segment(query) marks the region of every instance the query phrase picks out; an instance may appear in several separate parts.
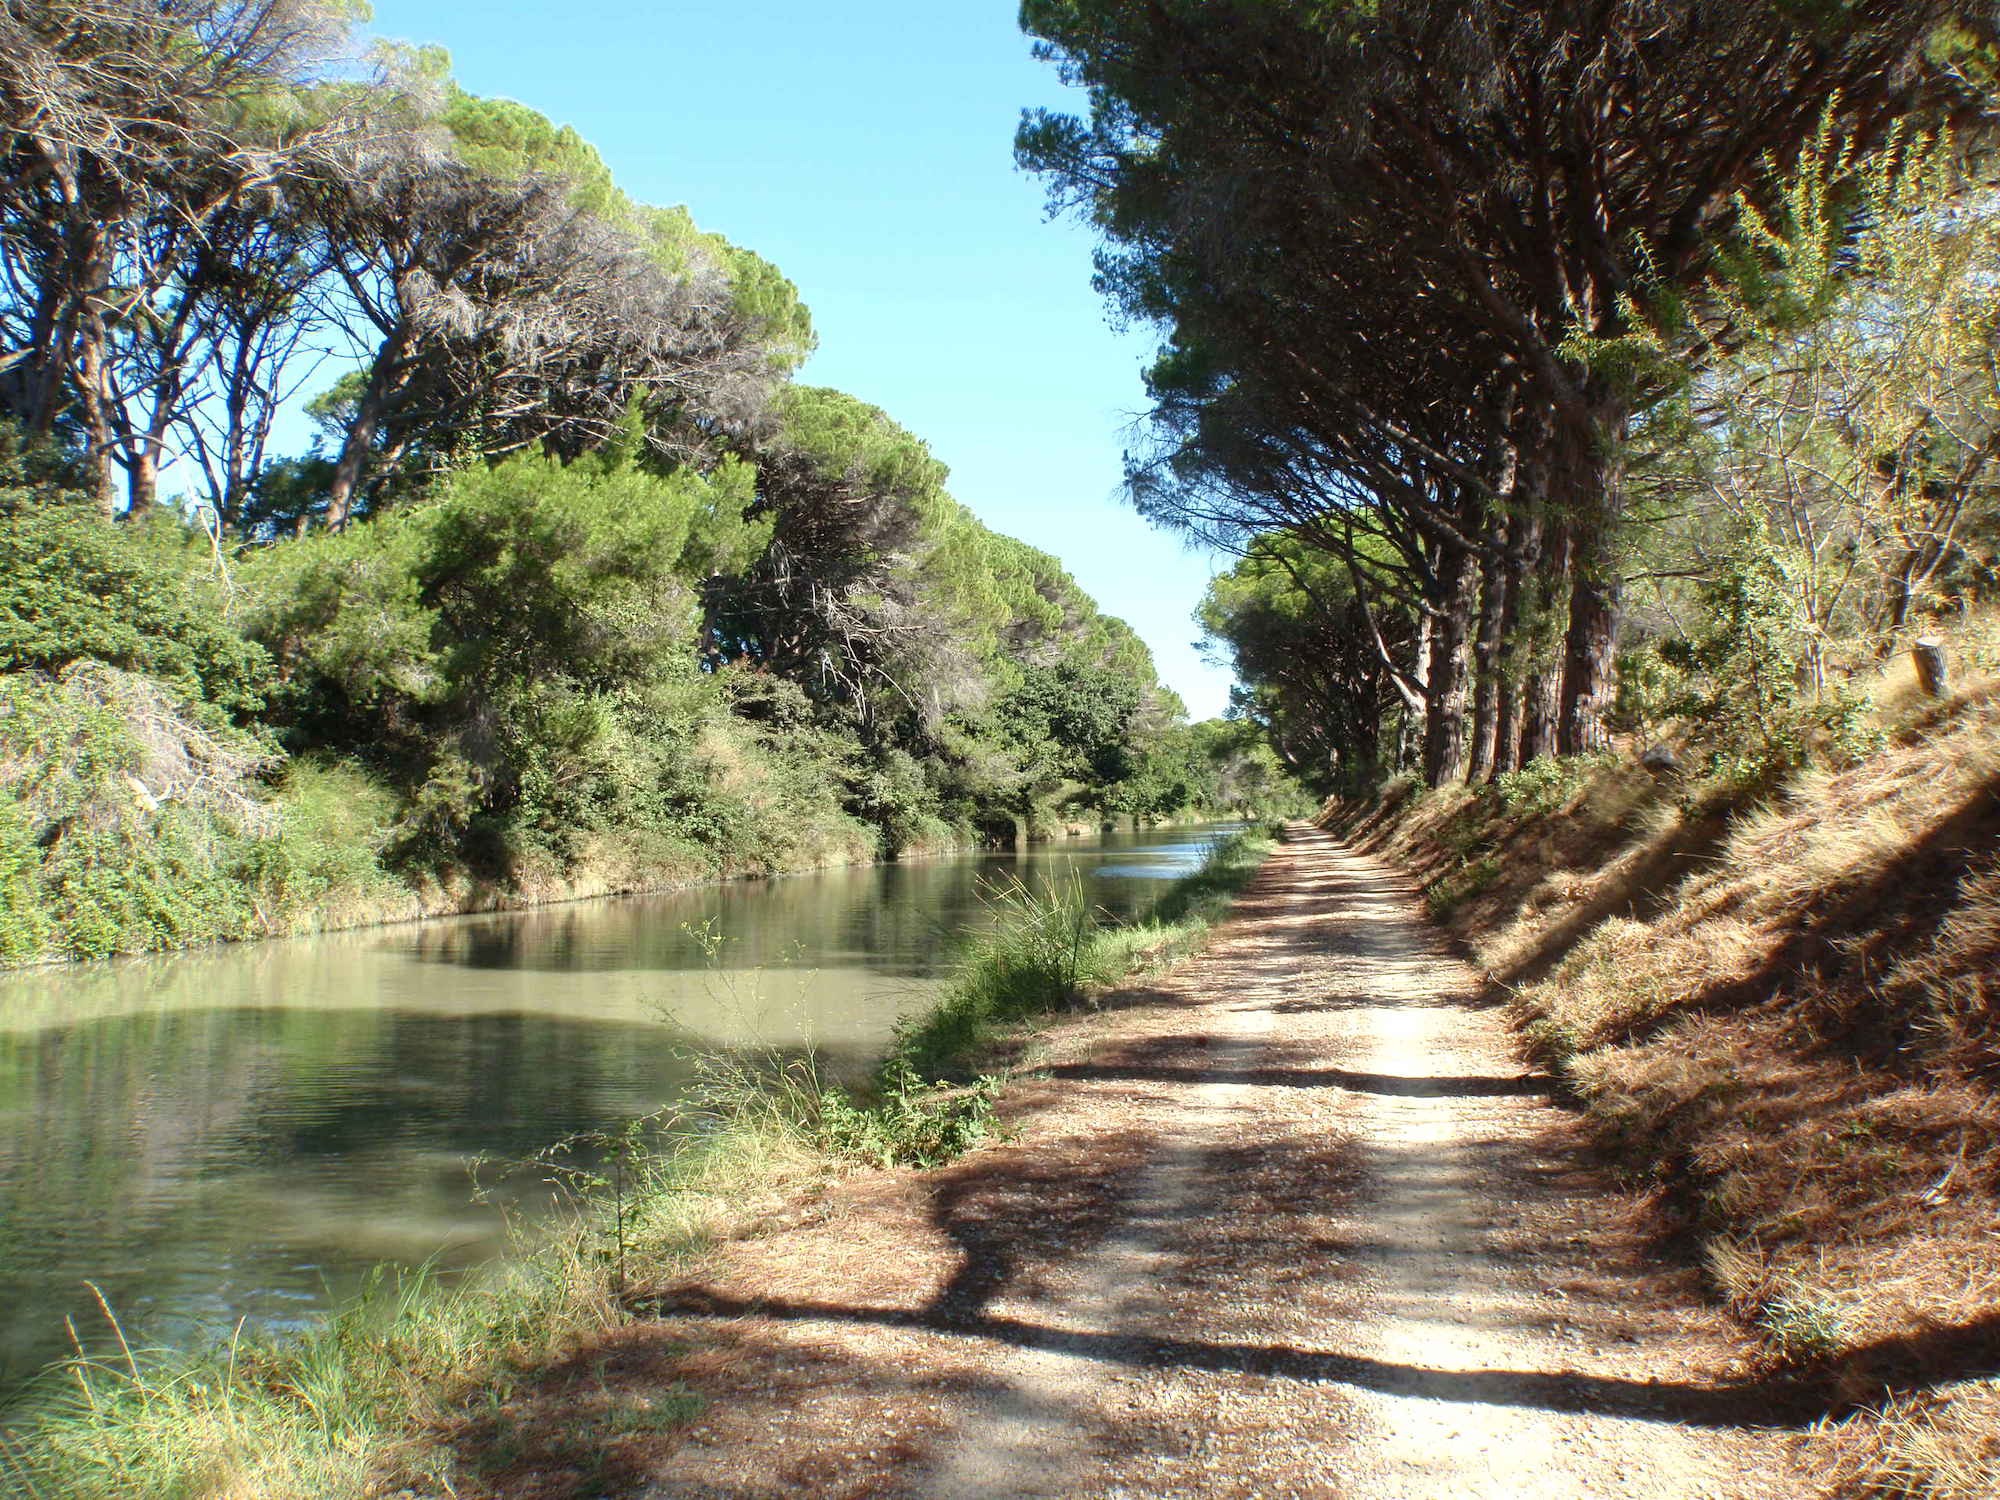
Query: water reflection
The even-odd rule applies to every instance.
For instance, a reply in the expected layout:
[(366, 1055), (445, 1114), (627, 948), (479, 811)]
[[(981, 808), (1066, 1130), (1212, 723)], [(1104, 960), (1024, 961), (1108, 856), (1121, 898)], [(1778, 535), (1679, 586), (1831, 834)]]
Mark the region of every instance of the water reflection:
[(520, 1159), (564, 1135), (601, 1128), (668, 1103), (684, 1079), (686, 1045), (815, 1044), (840, 1068), (865, 1068), (900, 1015), (929, 996), (952, 944), (979, 915), (980, 885), (1001, 872), (1037, 879), (1088, 870), (1094, 900), (1123, 913), (1198, 859), (1213, 830), (1170, 830), (1053, 846), (1018, 856), (980, 856), (812, 876), (20, 976), (0, 982), (0, 1389), (65, 1350), (64, 1317), (90, 1326), (92, 1280), (138, 1333), (171, 1341), (235, 1322), (288, 1323), (346, 1296), (376, 1262), (468, 1264), (494, 1252), (501, 1228), (497, 1208), (472, 1202), (468, 1166), (477, 1157)]

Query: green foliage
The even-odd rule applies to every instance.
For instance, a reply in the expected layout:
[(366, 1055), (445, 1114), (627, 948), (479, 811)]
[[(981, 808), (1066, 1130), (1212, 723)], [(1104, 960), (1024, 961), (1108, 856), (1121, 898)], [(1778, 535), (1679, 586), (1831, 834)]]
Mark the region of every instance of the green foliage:
[(857, 765), (848, 775), (848, 798), (856, 816), (880, 829), (888, 852), (941, 848), (957, 840), (952, 826), (941, 816), (937, 789), (924, 763), (899, 746), (881, 746), (865, 764)]
[(315, 756), (291, 760), (274, 792), (279, 825), (275, 836), (256, 841), (245, 860), (246, 877), (253, 883), (268, 925), (278, 929), (343, 925), (343, 918), (358, 920), (407, 908), (404, 889), (387, 873), (382, 860), (396, 822), (398, 800), (390, 789), (355, 763)]
[(884, 1167), (903, 1166), (930, 1168), (955, 1160), (987, 1138), (992, 1129), (993, 1102), (1001, 1080), (985, 1076), (963, 1086), (924, 1082), (906, 1059), (895, 1058), (885, 1067), (872, 1095), (864, 1102), (842, 1088), (822, 1093), (811, 1128), (815, 1146), (833, 1155), (850, 1157)]
[(824, 481), (856, 480), (867, 491), (894, 497), (919, 511), (939, 504), (948, 471), (919, 439), (895, 423), (879, 408), (829, 388), (800, 386), (788, 388), (778, 405), (785, 449), (804, 458)]
[(112, 707), (41, 676), (0, 674), (0, 841), (8, 879), (0, 947), (13, 961), (43, 957), (90, 957), (145, 951), (249, 935), (256, 930), (255, 893), (245, 876), (255, 834), (204, 808), (157, 799), (140, 776), (149, 769), (141, 729)]
[(1197, 616), (1210, 641), (1228, 656), (1240, 679), (1237, 708), (1264, 730), (1275, 755), (1292, 774), (1318, 795), (1366, 793), (1379, 778), (1384, 716), (1393, 699), (1392, 685), (1372, 642), (1372, 628), (1383, 628), (1399, 650), (1414, 634), (1414, 620), (1403, 610), (1378, 604), (1364, 612), (1351, 572), (1330, 555), (1286, 537), (1263, 537), (1247, 556), (1212, 581)]
[(1597, 757), (1556, 758), (1545, 757), (1495, 779), (1494, 790), (1508, 816), (1526, 819), (1542, 818), (1560, 811), (1571, 804), (1602, 767), (1602, 759)]
[(399, 908), (399, 893), (377, 863), (393, 801), (386, 791), (350, 767), (294, 764), (274, 801), (256, 778), (272, 761), (268, 745), (177, 704), (149, 679), (75, 666), (60, 681), (29, 674), (0, 674), (0, 959), (14, 963), (61, 957), (100, 957), (271, 935)]
[(762, 461), (656, 474), (613, 452), (565, 467), (525, 459), (455, 477), (431, 504), (272, 551), (255, 629), (285, 665), (296, 742), (352, 746), (413, 786), (409, 835), (396, 854), (434, 864), (459, 847), (500, 865), (541, 854), (573, 865), (602, 833), (633, 829), (663, 832), (734, 868), (816, 860), (857, 845), (850, 814), (872, 823), (889, 849), (939, 844), (961, 827), (1064, 817), (1060, 803), (1160, 817), (1194, 804), (1202, 786), (1176, 763), (1170, 705), (1155, 684), (1150, 655), (1122, 623), (1104, 618), (1051, 559), (984, 530), (943, 491), (944, 467), (882, 412), (833, 391), (797, 390), (783, 400), (781, 434)]
[(698, 475), (655, 476), (633, 467), (523, 459), (459, 476), (429, 505), (275, 548), (257, 560), (252, 628), (278, 658), (287, 681), (283, 707), (294, 740), (345, 747), (370, 756), (410, 787), (410, 806), (396, 850), (405, 857), (446, 858), (480, 827), (502, 847), (518, 838), (573, 861), (585, 836), (608, 828), (659, 820), (701, 779), (688, 747), (703, 705), (716, 699), (685, 649), (695, 619), (691, 592), (675, 569), (710, 496)]
[(1798, 1285), (1769, 1298), (1756, 1319), (1772, 1354), (1784, 1365), (1797, 1367), (1813, 1365), (1843, 1351), (1853, 1336), (1849, 1321), (1837, 1304)]
[(1027, 757), (1039, 756), (1049, 773), (1081, 783), (1109, 784), (1127, 780), (1133, 770), (1129, 730), (1141, 703), (1141, 686), (1114, 670), (1064, 662), (1048, 668), (1030, 666), (1022, 669), (1022, 683), (998, 703), (993, 715), (1000, 733)]
[(772, 263), (716, 234), (700, 231), (686, 208), (629, 207), (652, 257), (669, 271), (684, 275), (695, 267), (696, 256), (706, 255), (727, 272), (734, 306), (754, 337), (762, 343), (768, 364), (779, 373), (790, 374), (812, 353), (817, 343), (810, 313), (793, 283)]
[(1072, 871), (1068, 877), (1033, 887), (1017, 879), (1005, 880), (989, 889), (986, 900), (996, 931), (981, 953), (978, 978), (989, 987), (985, 1008), (1002, 1018), (1074, 1007), (1082, 1003), (1091, 986), (1104, 978), (1092, 968), (1089, 938), (1103, 923), (1102, 914), (1090, 904), (1081, 873)]
[(55, 950), (56, 926), (46, 906), (40, 880), (41, 854), (33, 821), (19, 800), (11, 791), (0, 793), (0, 961), (10, 965), (28, 964)]
[(1426, 885), (1424, 892), (1427, 906), (1434, 918), (1443, 918), (1459, 905), (1478, 896), (1497, 883), (1504, 870), (1499, 858), (1488, 855), (1464, 863), (1449, 874)]
[(1806, 630), (1784, 572), (1784, 556), (1752, 534), (1701, 584), (1702, 624), (1693, 636), (1664, 644), (1661, 658), (1684, 674), (1684, 687), (1670, 703), (1708, 750), (1710, 772), (1730, 784), (1752, 790), (1765, 787), (1821, 756), (1843, 765), (1865, 754), (1880, 741), (1866, 721), (1867, 702), (1843, 685), (1812, 690)]
[(624, 200), (600, 154), (570, 126), (559, 126), (531, 108), (510, 99), (476, 97), (451, 84), (440, 122), (449, 131), (460, 158), (483, 175), (505, 179), (536, 173), (565, 180), (578, 207), (593, 214), (616, 218), (625, 212)]
[(270, 681), (265, 653), (230, 627), (225, 616), (229, 585), (204, 541), (167, 514), (121, 525), (107, 521), (83, 498), (57, 489), (0, 486), (0, 671), (57, 674), (77, 661), (94, 660), (155, 677), (186, 699), (203, 701), (238, 716), (257, 711)]
[(1188, 948), (1220, 917), (1266, 859), (1272, 842), (1264, 830), (1245, 830), (1216, 841), (1197, 871), (1171, 884), (1143, 919), (1115, 926), (1090, 904), (1079, 883), (1032, 886), (1017, 881), (996, 886), (988, 895), (992, 924), (971, 941), (952, 979), (935, 1005), (902, 1024), (885, 1069), (907, 1069), (919, 1079), (963, 1080), (980, 1065), (983, 1050), (1001, 1028), (1025, 1019), (1089, 1003), (1094, 991)]
[[(1768, 210), (1739, 201), (1736, 234), (1718, 247), (1717, 266), (1694, 313), (1682, 324), (1643, 323), (1630, 335), (1680, 363), (1679, 396), (1648, 419), (1637, 456), (1643, 486), (1670, 515), (1690, 511), (1668, 538), (1666, 576), (1736, 569), (1747, 538), (1770, 564), (1758, 586), (1786, 595), (1809, 694), (1835, 665), (1881, 656), (1924, 615), (1962, 609), (2000, 556), (2000, 473), (1995, 472), (2000, 304), (1989, 270), (2000, 243), (2000, 224), (1984, 191), (1965, 180), (1962, 149), (1948, 136), (1898, 131), (1883, 149), (1863, 157), (1840, 139), (1831, 109), (1814, 142), (1775, 182)], [(1714, 361), (1708, 342), (1719, 320), (1735, 329), (1726, 358)]]

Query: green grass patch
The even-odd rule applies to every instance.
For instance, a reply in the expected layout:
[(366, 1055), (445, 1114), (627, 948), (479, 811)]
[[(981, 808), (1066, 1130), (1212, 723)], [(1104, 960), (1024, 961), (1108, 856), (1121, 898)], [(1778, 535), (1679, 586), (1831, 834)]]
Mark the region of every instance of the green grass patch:
[[(112, 1355), (81, 1355), (55, 1368), (0, 1423), (0, 1495), (12, 1500), (353, 1500), (381, 1494), (450, 1495), (479, 1468), (480, 1456), (459, 1451), (444, 1435), (499, 1411), (540, 1372), (628, 1317), (621, 1288), (655, 1281), (709, 1245), (748, 1201), (820, 1171), (788, 1138), (752, 1118), (706, 1136), (690, 1136), (623, 1163), (621, 1193), (597, 1195), (564, 1224), (540, 1227), (517, 1251), (468, 1278), (447, 1279), (423, 1270), (382, 1274), (347, 1308), (300, 1335), (239, 1339), (196, 1353), (129, 1347), (119, 1334)], [(680, 1394), (647, 1416), (656, 1426), (686, 1419), (699, 1408)]]

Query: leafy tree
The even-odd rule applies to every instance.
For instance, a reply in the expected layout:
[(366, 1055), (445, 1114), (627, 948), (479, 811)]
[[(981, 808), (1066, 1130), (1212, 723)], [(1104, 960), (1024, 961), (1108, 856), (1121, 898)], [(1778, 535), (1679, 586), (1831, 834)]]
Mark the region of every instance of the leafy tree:
[(1957, 602), (1964, 581), (1989, 567), (2000, 545), (2000, 304), (1989, 275), (2000, 232), (1987, 192), (1964, 182), (1949, 141), (1915, 136), (1861, 161), (1826, 140), (1805, 156), (1770, 215), (1745, 209), (1743, 240), (1708, 290), (1733, 332), (1727, 356), (1716, 364), (1688, 357), (1687, 343), (1707, 339), (1706, 318), (1661, 319), (1634, 332), (1632, 358), (1655, 360), (1682, 381), (1679, 399), (1656, 415), (1636, 447), (1647, 492), (1661, 508), (1683, 516), (1670, 574), (1730, 572), (1749, 537), (1782, 584), (1796, 622), (1799, 672), (1811, 694), (1826, 691), (1831, 658), (1860, 661), (1887, 653), (1916, 618)]
[[(417, 790), (415, 820), (432, 843), (461, 835), (482, 819), (522, 817), (547, 836), (604, 827), (634, 791), (632, 765), (682, 754), (692, 727), (676, 710), (694, 691), (694, 594), (675, 568), (706, 497), (699, 475), (653, 476), (636, 467), (524, 459), (459, 476), (433, 504), (386, 516), (342, 534), (291, 543), (258, 560), (250, 579), (260, 596), (252, 627), (276, 657), (285, 688), (286, 718), (296, 743), (336, 746), (376, 758)], [(660, 797), (685, 768), (654, 763), (649, 795)]]
[(137, 0), (99, 0), (82, 15), (74, 6), (37, 0), (0, 11), (0, 321), (0, 409), (43, 438), (66, 426), (81, 438), (93, 496), (108, 515), (115, 509), (115, 469), (127, 466), (137, 498), (149, 501), (166, 429), (180, 415), (197, 367), (214, 353), (209, 330), (232, 259), (213, 254), (286, 183), (326, 176), (352, 118), (309, 108), (303, 95), (341, 52), (352, 15), (343, 5), (294, 0), (249, 7), (204, 2), (163, 8)]
[(763, 556), (712, 601), (711, 640), (718, 656), (746, 659), (793, 680), (824, 701), (848, 705), (865, 718), (873, 715), (879, 694), (915, 701), (911, 688), (894, 669), (896, 649), (922, 628), (909, 561), (928, 533), (956, 507), (943, 490), (946, 472), (922, 444), (875, 408), (832, 390), (794, 386), (778, 402), (779, 430), (758, 454), (756, 496), (746, 515), (770, 523)]
[[(1372, 631), (1347, 570), (1329, 556), (1274, 536), (1213, 582), (1198, 617), (1212, 642), (1224, 652), (1242, 684), (1236, 704), (1247, 720), (1263, 727), (1279, 757), (1309, 788), (1357, 793), (1373, 785), (1381, 767), (1386, 719), (1400, 699), (1380, 653), (1369, 644)], [(1399, 636), (1413, 634), (1408, 616), (1386, 623)]]
[[(1887, 0), (1651, 5), (1644, 0), (1362, 4), (1336, 0), (1025, 0), (1022, 23), (1092, 102), (1088, 119), (1033, 113), (1018, 136), (1022, 161), (1049, 176), (1056, 204), (1082, 208), (1106, 239), (1098, 283), (1127, 315), (1165, 327), (1171, 344), (1153, 384), (1172, 464), (1139, 470), (1147, 509), (1240, 537), (1321, 515), (1338, 519), (1315, 543), (1346, 547), (1350, 515), (1374, 513), (1381, 538), (1408, 527), (1433, 559), (1417, 593), (1425, 617), (1450, 631), (1436, 655), (1452, 679), (1469, 630), (1471, 558), (1494, 550), (1482, 512), (1498, 508), (1522, 524), (1498, 549), (1540, 571), (1567, 614), (1557, 690), (1560, 747), (1578, 751), (1599, 744), (1611, 696), (1625, 538), (1624, 452), (1632, 413), (1658, 394), (1594, 352), (1627, 331), (1639, 302), (1699, 285), (1709, 271), (1717, 229), (1765, 190), (1761, 161), (1797, 154), (1834, 98), (1838, 139), (1858, 150), (1880, 143), (1899, 118), (1959, 108), (1960, 80), (1929, 46), (1947, 21), (1986, 25), (1979, 7)], [(1418, 548), (1403, 546), (1404, 571), (1420, 574)], [(1450, 754), (1431, 756), (1434, 777), (1453, 767)]]

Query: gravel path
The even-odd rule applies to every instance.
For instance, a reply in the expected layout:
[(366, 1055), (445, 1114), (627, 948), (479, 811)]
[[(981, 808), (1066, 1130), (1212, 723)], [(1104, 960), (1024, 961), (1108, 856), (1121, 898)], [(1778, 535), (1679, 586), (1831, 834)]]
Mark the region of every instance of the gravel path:
[(669, 1315), (604, 1354), (597, 1379), (655, 1380), (670, 1373), (715, 1397), (708, 1416), (648, 1459), (648, 1496), (1021, 1496), (1694, 1497), (1737, 1500), (1811, 1493), (1787, 1466), (1790, 1441), (1685, 1272), (1648, 1261), (1633, 1210), (1585, 1161), (1570, 1123), (1519, 1065), (1498, 1015), (1475, 1002), (1473, 976), (1434, 943), (1398, 880), (1314, 830), (1298, 828), (1203, 955), (1154, 989), (1124, 993), (1107, 1013), (1059, 1028), (1038, 1078), (1014, 1094), (1014, 1138), (941, 1173), (863, 1178), (810, 1219), (725, 1250), (697, 1281), (668, 1290)]

